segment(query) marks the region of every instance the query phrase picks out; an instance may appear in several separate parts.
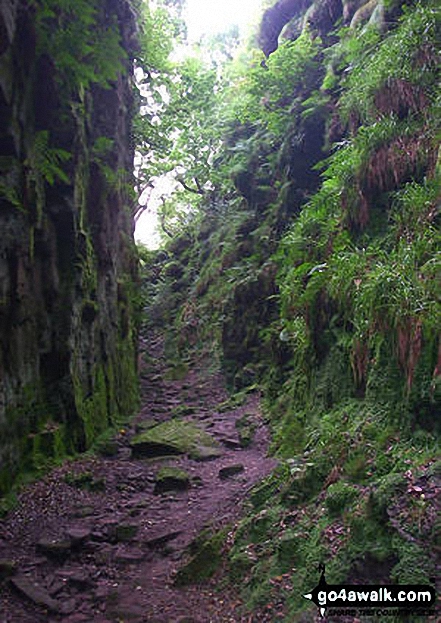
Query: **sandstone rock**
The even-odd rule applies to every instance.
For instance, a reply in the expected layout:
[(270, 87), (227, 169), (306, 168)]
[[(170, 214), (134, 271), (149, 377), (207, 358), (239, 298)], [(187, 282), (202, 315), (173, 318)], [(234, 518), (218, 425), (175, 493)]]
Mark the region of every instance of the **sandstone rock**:
[(216, 448), (217, 444), (213, 437), (192, 423), (173, 419), (162, 423), (136, 436), (131, 440), (132, 456), (135, 458), (149, 458), (161, 456), (187, 454), (193, 458), (197, 458)]
[(43, 538), (38, 541), (36, 548), (39, 552), (50, 558), (58, 560), (64, 560), (70, 554), (72, 543), (69, 539), (57, 539)]
[(236, 464), (234, 465), (227, 466), (225, 467), (220, 469), (219, 472), (219, 478), (223, 480), (226, 479), (230, 478), (244, 471), (245, 468), (244, 468), (243, 464)]
[(19, 592), (35, 604), (46, 608), (50, 611), (56, 613), (62, 612), (59, 602), (53, 599), (44, 588), (27, 576), (22, 575), (11, 578), (11, 583)]
[(66, 530), (66, 537), (71, 541), (72, 547), (78, 547), (85, 543), (89, 539), (91, 535), (91, 530), (87, 528), (77, 527), (71, 527)]
[(163, 467), (158, 473), (156, 477), (156, 482), (154, 490), (155, 495), (171, 491), (184, 491), (190, 489), (190, 478), (187, 472), (183, 470), (171, 467)]
[(91, 516), (95, 514), (95, 510), (93, 507), (85, 505), (81, 505), (77, 506), (72, 514), (72, 517), (81, 518)]
[(172, 532), (166, 533), (162, 535), (146, 540), (145, 543), (149, 549), (153, 550), (160, 549), (168, 543), (178, 537), (183, 531), (174, 531)]
[(127, 542), (133, 539), (137, 534), (139, 530), (139, 526), (137, 524), (129, 523), (131, 524), (121, 523), (115, 526), (113, 530), (114, 536), (116, 542)]
[(223, 438), (225, 439), (221, 439), (221, 443), (224, 445), (228, 448), (233, 449), (241, 449), (242, 445), (238, 439), (230, 438)]
[(69, 599), (62, 601), (60, 599), (60, 612), (65, 615), (69, 615), (73, 613), (77, 607), (77, 604), (75, 599)]
[(0, 559), (0, 580), (5, 579), (12, 576), (16, 573), (17, 565), (15, 561), (4, 559)]
[(200, 462), (214, 460), (222, 456), (222, 452), (219, 448), (205, 447), (199, 447), (196, 454), (190, 454), (190, 458)]
[(145, 559), (145, 555), (142, 550), (136, 549), (125, 550), (121, 549), (116, 552), (115, 557), (115, 561), (120, 563), (129, 564), (135, 564), (140, 562)]
[(66, 569), (64, 568), (59, 571), (58, 574), (64, 582), (76, 587), (82, 590), (88, 589), (94, 584), (87, 569), (80, 567), (78, 568)]

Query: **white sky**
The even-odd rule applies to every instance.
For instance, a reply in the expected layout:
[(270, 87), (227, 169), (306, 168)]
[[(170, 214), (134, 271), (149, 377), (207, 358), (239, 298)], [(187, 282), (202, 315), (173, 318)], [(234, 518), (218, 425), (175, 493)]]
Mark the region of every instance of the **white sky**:
[(261, 0), (187, 0), (187, 6), (186, 17), (189, 39), (194, 40), (198, 39), (202, 34), (212, 34), (227, 30), (232, 24), (237, 24), (243, 33), (247, 26), (253, 22), (261, 4)]
[[(187, 0), (187, 7), (185, 13), (188, 31), (188, 37), (191, 42), (197, 41), (203, 34), (213, 34), (225, 31), (231, 26), (235, 24), (239, 26), (242, 36), (247, 35), (247, 30), (251, 25), (255, 24), (260, 16), (262, 0)], [(155, 232), (157, 223), (155, 203), (156, 198), (152, 197), (150, 206), (139, 219), (135, 231), (135, 239), (151, 247), (157, 246), (159, 240)]]

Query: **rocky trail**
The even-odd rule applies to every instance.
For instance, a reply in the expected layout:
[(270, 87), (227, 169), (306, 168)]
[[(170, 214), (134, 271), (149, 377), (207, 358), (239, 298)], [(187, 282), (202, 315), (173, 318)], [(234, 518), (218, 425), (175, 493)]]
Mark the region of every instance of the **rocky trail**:
[[(145, 353), (141, 370), (142, 408), (127, 429), (121, 429), (116, 437), (102, 443), (98, 453), (67, 462), (22, 490), (18, 503), (0, 524), (0, 623), (112, 623), (116, 622), (187, 623), (275, 621), (275, 615), (266, 611), (244, 614), (240, 599), (231, 586), (223, 584), (220, 570), (210, 579), (194, 583), (215, 565), (220, 548), (240, 515), (241, 503), (252, 486), (271, 471), (276, 461), (266, 457), (268, 435), (260, 414), (258, 394), (249, 394), (243, 404), (236, 405), (228, 398), (221, 376), (206, 369), (190, 369), (183, 374), (170, 374), (163, 357), (161, 336), (140, 344)], [(196, 540), (203, 529), (207, 539)]]

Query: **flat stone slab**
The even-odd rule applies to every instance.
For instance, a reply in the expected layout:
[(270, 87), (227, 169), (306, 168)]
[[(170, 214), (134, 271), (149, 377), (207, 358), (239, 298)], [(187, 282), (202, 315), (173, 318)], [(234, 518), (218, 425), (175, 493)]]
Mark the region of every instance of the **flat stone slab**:
[(90, 538), (91, 534), (91, 530), (87, 528), (77, 527), (69, 527), (66, 531), (66, 537), (71, 543), (72, 547), (77, 547), (83, 544)]
[(66, 558), (69, 554), (71, 550), (72, 544), (71, 540), (66, 538), (60, 539), (42, 538), (36, 543), (37, 551), (52, 559), (62, 560)]
[(213, 437), (192, 423), (174, 419), (162, 423), (132, 438), (130, 445), (133, 458), (153, 458), (161, 456), (165, 456), (187, 454), (193, 458), (196, 458), (210, 449), (216, 449), (217, 443)]
[(5, 579), (12, 576), (16, 573), (17, 567), (17, 565), (15, 561), (3, 559), (0, 559), (0, 580)]
[(151, 539), (146, 540), (145, 543), (149, 549), (159, 549), (165, 546), (169, 542), (173, 540), (179, 536), (183, 531), (175, 531), (169, 532), (158, 536)]
[(157, 472), (154, 493), (157, 494), (165, 493), (171, 491), (185, 491), (189, 489), (191, 485), (190, 482), (190, 476), (186, 471), (172, 467), (165, 467)]
[(231, 438), (223, 438), (222, 440), (221, 438), (221, 443), (230, 449), (242, 449), (242, 446), (241, 442), (237, 439)]
[(225, 467), (220, 469), (219, 472), (219, 477), (222, 481), (223, 480), (230, 478), (238, 474), (243, 472), (245, 468), (243, 464), (237, 464), (228, 466)]
[(222, 456), (223, 452), (219, 449), (214, 447), (199, 447), (196, 455), (190, 454), (190, 458), (191, 458), (199, 462), (214, 460)]
[(73, 585), (82, 590), (89, 589), (93, 584), (90, 575), (87, 570), (82, 568), (83, 567), (68, 569), (70, 568), (63, 568), (56, 572), (56, 575), (62, 579), (63, 581)]
[(113, 539), (117, 542), (128, 542), (135, 538), (138, 533), (139, 529), (139, 525), (135, 523), (118, 523), (110, 530), (110, 534)]
[(172, 456), (183, 454), (185, 454), (184, 450), (171, 443), (159, 442), (137, 438), (131, 445), (132, 455), (133, 458), (150, 458)]
[(121, 549), (121, 550), (117, 551), (115, 555), (115, 561), (119, 563), (130, 564), (135, 564), (140, 562), (145, 559), (145, 554), (142, 550), (136, 549), (125, 550)]
[(51, 597), (47, 591), (36, 582), (27, 576), (21, 575), (12, 578), (10, 581), (17, 591), (23, 595), (35, 604), (46, 608), (53, 613), (58, 613), (63, 612), (59, 602)]

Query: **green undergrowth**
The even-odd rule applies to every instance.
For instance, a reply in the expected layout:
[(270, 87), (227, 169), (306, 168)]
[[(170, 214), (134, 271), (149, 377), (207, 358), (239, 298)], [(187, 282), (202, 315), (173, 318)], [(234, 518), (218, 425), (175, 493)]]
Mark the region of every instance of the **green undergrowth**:
[(175, 586), (183, 586), (201, 583), (212, 577), (219, 567), (222, 561), (221, 553), (229, 530), (228, 526), (214, 532), (214, 531), (208, 528), (202, 531), (188, 547), (189, 560), (179, 569), (175, 577)]
[[(302, 596), (318, 584), (318, 564), (325, 563), (327, 582), (332, 583), (365, 582), (369, 583), (390, 582), (402, 584), (433, 584), (435, 576), (435, 562), (432, 553), (437, 537), (437, 528), (433, 521), (434, 502), (425, 499), (422, 487), (428, 482), (433, 493), (436, 487), (434, 472), (437, 442), (430, 434), (423, 433), (415, 437), (391, 426), (387, 421), (387, 411), (377, 412), (355, 402), (330, 412), (321, 422), (319, 428), (311, 426), (304, 452), (290, 455), (286, 444), (278, 469), (252, 492), (246, 518), (239, 525), (229, 557), (230, 576), (233, 582), (243, 584), (247, 605), (251, 608), (272, 602), (277, 578), (284, 575), (290, 587), (282, 595), (289, 612), (287, 620), (294, 621), (309, 606)], [(331, 479), (335, 469), (336, 482)]]
[[(194, 225), (175, 238), (151, 261), (146, 274), (158, 275), (149, 295), (150, 323), (166, 333), (166, 357), (171, 361), (187, 361), (186, 357), (213, 358), (225, 373), (233, 396), (217, 409), (235, 409), (243, 389), (250, 385), (261, 391), (272, 436), (271, 452), (280, 459), (278, 469), (252, 491), (244, 519), (239, 523), (228, 559), (230, 580), (241, 587), (249, 608), (283, 601), (288, 609), (287, 622), (312, 620), (311, 605), (302, 597), (318, 584), (320, 564), (325, 563), (328, 583), (434, 583), (434, 559), (439, 543), (435, 504), (438, 483), (441, 388), (439, 358), (440, 295), (440, 241), (439, 200), (441, 167), (439, 149), (439, 69), (436, 61), (440, 19), (436, 2), (395, 3), (390, 22), (336, 31), (329, 37), (308, 39), (310, 23), (296, 43), (281, 46), (261, 73), (257, 63), (243, 82), (248, 90), (234, 122), (227, 128), (221, 166), (229, 168), (234, 189), (216, 213), (212, 203)], [(251, 423), (244, 420), (245, 438)]]
[(437, 489), (438, 441), (435, 435), (423, 430), (411, 431), (409, 427), (392, 424), (395, 415), (386, 406), (370, 405), (358, 400), (351, 400), (316, 418), (299, 417), (297, 426), (292, 427), (292, 418), (283, 419), (276, 428), (274, 449), (281, 462), (275, 472), (253, 490), (245, 519), (239, 523), (233, 546), (229, 554), (230, 576), (235, 583), (240, 582), (249, 607), (270, 603), (274, 595), (275, 578), (285, 574), (291, 588), (281, 595), (289, 611), (288, 621), (295, 621), (298, 613), (309, 608), (303, 596), (318, 584), (318, 564), (325, 563), (327, 583), (379, 583), (384, 581), (402, 584), (432, 584), (435, 577), (434, 555), (437, 545), (437, 526), (434, 520), (435, 506), (430, 498)]

